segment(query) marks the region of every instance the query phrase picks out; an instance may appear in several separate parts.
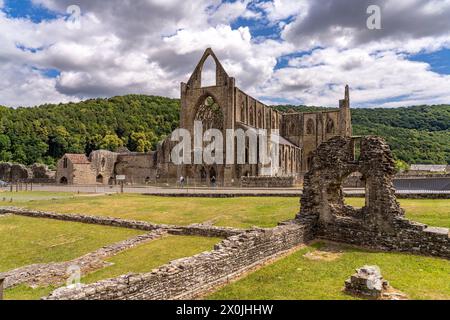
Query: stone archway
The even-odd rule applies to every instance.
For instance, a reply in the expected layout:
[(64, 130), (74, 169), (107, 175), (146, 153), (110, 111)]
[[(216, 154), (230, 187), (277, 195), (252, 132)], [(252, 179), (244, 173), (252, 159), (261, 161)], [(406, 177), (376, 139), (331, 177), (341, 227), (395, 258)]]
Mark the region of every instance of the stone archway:
[(99, 174), (98, 176), (97, 174), (96, 181), (98, 183), (103, 184), (103, 175)]
[[(389, 147), (381, 137), (368, 136), (361, 139), (361, 152), (359, 160), (355, 159), (354, 147), (358, 140), (348, 137), (335, 137), (321, 144), (313, 154), (311, 166), (304, 179), (304, 188), (301, 200), (301, 211), (298, 217), (315, 216), (321, 224), (329, 224), (339, 217), (351, 217), (361, 219), (369, 225), (388, 231), (392, 229), (392, 220), (405, 214), (396, 199), (392, 181), (395, 172), (394, 161)], [(356, 209), (344, 204), (343, 181), (354, 172), (360, 172), (365, 183), (365, 190), (366, 204), (362, 209)]]

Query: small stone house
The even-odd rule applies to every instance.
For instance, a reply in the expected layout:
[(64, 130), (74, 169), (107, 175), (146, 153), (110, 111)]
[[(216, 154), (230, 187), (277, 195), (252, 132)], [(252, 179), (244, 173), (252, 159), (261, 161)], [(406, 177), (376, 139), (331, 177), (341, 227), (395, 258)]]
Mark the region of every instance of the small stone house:
[(71, 154), (67, 153), (57, 162), (56, 179), (57, 183), (64, 184), (96, 184), (95, 173), (90, 162), (86, 155), (82, 154)]

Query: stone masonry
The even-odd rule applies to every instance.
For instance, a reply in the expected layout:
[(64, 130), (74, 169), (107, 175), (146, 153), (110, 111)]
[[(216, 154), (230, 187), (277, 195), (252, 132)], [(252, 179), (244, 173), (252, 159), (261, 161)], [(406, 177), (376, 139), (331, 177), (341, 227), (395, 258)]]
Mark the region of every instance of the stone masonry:
[[(359, 139), (336, 137), (324, 143), (315, 151), (311, 170), (305, 175), (303, 195), (301, 199), (301, 211), (297, 216), (298, 220), (308, 218), (314, 223), (315, 234), (319, 238), (386, 250), (402, 251), (420, 254), (450, 258), (450, 245), (449, 230), (445, 228), (429, 227), (423, 224), (410, 221), (404, 217), (404, 213), (396, 199), (392, 179), (395, 173), (394, 162), (389, 146), (379, 137), (370, 136)], [(360, 172), (365, 183), (365, 207), (357, 209), (345, 204), (342, 186), (343, 180), (353, 172)], [(356, 143), (360, 143), (360, 156), (355, 155)]]
[(295, 222), (269, 229), (260, 229), (250, 230), (235, 236), (229, 237), (217, 245), (213, 251), (201, 253), (191, 257), (175, 260), (148, 273), (124, 275), (116, 278), (104, 280), (91, 284), (85, 285), (80, 288), (63, 288), (56, 290), (44, 299), (53, 300), (91, 300), (95, 299), (108, 300), (118, 299), (125, 300), (156, 300), (179, 299), (192, 299), (218, 286), (226, 283), (249, 270), (309, 240), (311, 235), (309, 227)]
[(166, 232), (159, 229), (146, 234), (141, 235), (110, 245), (101, 248), (76, 259), (69, 261), (54, 263), (50, 263), (34, 264), (22, 267), (0, 274), (0, 276), (5, 278), (4, 288), (10, 288), (22, 284), (26, 284), (32, 287), (36, 286), (57, 285), (64, 283), (68, 276), (67, 273), (68, 268), (72, 266), (79, 266), (82, 275), (105, 267), (109, 264), (103, 260), (120, 252), (162, 237)]

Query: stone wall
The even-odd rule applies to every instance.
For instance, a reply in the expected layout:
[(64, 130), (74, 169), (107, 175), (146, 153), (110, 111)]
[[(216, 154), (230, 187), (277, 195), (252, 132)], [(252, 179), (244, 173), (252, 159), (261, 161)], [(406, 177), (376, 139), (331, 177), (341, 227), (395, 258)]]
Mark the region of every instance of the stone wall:
[(404, 218), (395, 219), (392, 226), (393, 228), (391, 232), (383, 231), (369, 226), (360, 219), (345, 217), (340, 217), (332, 223), (322, 224), (319, 229), (316, 236), (322, 239), (340, 242), (373, 248), (386, 251), (409, 252), (409, 253), (434, 256), (450, 259), (450, 244), (449, 229), (445, 228), (431, 227), (420, 223), (412, 222)]
[(311, 233), (308, 226), (298, 223), (290, 223), (271, 229), (260, 229), (248, 231), (226, 239), (216, 246), (213, 251), (198, 254), (194, 256), (173, 261), (148, 273), (138, 274), (129, 274), (117, 278), (105, 280), (73, 289), (65, 288), (57, 290), (44, 299), (52, 300), (71, 299), (75, 300), (86, 299), (92, 300), (97, 299), (142, 299), (149, 300), (172, 299), (191, 299), (203, 294), (209, 290), (227, 282), (253, 268), (311, 239)]
[[(397, 201), (393, 184), (393, 178), (395, 173), (394, 160), (389, 146), (379, 137), (369, 136), (357, 141), (351, 138), (336, 137), (321, 145), (314, 153), (311, 170), (305, 175), (303, 195), (301, 199), (301, 211), (297, 216), (298, 220), (308, 218), (314, 223), (317, 237), (325, 239), (375, 248), (385, 250), (391, 250), (450, 258), (450, 250), (449, 229), (430, 227), (423, 224), (412, 222), (404, 218), (404, 212)], [(365, 185), (365, 207), (358, 209), (354, 208), (345, 204), (342, 186), (344, 180), (353, 172), (360, 172)], [(356, 158), (354, 152), (356, 143), (360, 143), (360, 157)]]
[(10, 288), (22, 284), (26, 284), (32, 287), (39, 286), (58, 285), (64, 283), (68, 276), (67, 271), (72, 266), (76, 266), (80, 268), (81, 276), (110, 265), (104, 259), (115, 255), (120, 252), (134, 247), (160, 238), (166, 234), (163, 230), (156, 230), (149, 233), (130, 238), (120, 242), (105, 246), (95, 251), (69, 261), (35, 264), (29, 265), (5, 272), (0, 274), (0, 276), (5, 278), (4, 288)]
[(295, 178), (292, 176), (281, 177), (261, 176), (243, 176), (241, 179), (241, 186), (245, 188), (256, 188), (260, 187), (271, 188), (279, 188), (294, 187), (295, 183)]
[(1, 162), (3, 163), (0, 163), (0, 180), (8, 182), (14, 182), (25, 181), (29, 179), (32, 175), (29, 169), (25, 166), (21, 164), (17, 164), (5, 162)]

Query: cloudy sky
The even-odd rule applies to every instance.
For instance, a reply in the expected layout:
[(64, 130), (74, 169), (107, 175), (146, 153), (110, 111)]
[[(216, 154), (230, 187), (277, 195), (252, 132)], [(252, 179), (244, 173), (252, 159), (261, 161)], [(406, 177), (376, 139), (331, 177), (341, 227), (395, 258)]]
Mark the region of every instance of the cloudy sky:
[[(208, 46), (213, 48), (230, 76), (234, 76), (239, 87), (268, 104), (283, 103), (336, 106), (346, 84), (351, 85), (352, 107), (394, 107), (421, 104), (450, 103), (450, 0), (274, 0), (270, 1), (228, 0), (16, 0), (0, 0), (0, 105), (15, 106), (32, 106), (44, 103), (75, 101), (88, 98), (137, 93), (179, 97), (179, 83), (187, 80), (201, 54)], [(366, 9), (371, 5), (377, 5), (381, 11), (381, 29), (368, 29), (366, 20), (372, 16)]]

